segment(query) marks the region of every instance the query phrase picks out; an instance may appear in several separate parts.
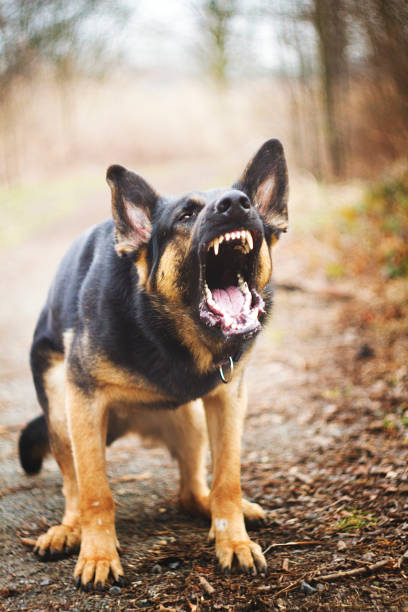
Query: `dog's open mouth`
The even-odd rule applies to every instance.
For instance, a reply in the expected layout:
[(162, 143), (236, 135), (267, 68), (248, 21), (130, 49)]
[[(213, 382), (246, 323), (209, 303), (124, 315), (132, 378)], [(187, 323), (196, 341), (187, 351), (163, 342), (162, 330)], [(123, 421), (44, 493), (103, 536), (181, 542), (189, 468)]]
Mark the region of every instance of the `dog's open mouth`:
[(257, 261), (262, 238), (259, 233), (246, 230), (237, 230), (220, 235), (215, 238), (202, 249), (201, 256), (201, 272), (202, 294), (199, 310), (201, 319), (209, 326), (218, 326), (225, 336), (254, 332), (260, 328), (259, 314), (264, 312), (264, 302), (254, 288), (254, 283)]

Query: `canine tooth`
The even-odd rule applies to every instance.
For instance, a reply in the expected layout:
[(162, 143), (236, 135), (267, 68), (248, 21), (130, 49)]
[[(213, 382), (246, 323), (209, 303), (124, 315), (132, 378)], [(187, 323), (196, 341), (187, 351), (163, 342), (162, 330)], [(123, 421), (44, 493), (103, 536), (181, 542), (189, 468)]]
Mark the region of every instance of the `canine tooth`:
[(250, 309), (251, 302), (252, 300), (252, 296), (248, 289), (246, 292), (245, 304), (245, 308)]
[(252, 250), (253, 248), (253, 239), (251, 233), (248, 231), (246, 231), (246, 236), (247, 242), (249, 246), (249, 249)]
[(208, 284), (205, 288), (205, 291), (207, 302), (212, 305), (215, 305), (215, 303), (213, 299), (211, 290), (208, 288)]
[(213, 246), (215, 255), (218, 255), (219, 249), (219, 239), (215, 238), (213, 242), (214, 242), (214, 244)]

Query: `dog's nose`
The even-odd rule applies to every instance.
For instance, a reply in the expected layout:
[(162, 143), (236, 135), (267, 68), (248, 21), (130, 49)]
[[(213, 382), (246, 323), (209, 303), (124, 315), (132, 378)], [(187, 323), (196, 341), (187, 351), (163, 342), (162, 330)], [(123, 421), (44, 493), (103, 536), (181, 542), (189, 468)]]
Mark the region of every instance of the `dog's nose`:
[(238, 190), (230, 190), (221, 196), (221, 198), (216, 202), (215, 207), (216, 212), (225, 216), (232, 217), (240, 217), (248, 215), (251, 207), (250, 201), (246, 194)]

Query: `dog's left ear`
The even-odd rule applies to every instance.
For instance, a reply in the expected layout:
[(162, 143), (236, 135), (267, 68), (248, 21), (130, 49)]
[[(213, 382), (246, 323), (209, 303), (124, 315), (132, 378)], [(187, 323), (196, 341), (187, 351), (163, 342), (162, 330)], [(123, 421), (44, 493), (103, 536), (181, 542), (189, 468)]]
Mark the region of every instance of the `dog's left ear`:
[(233, 186), (247, 194), (250, 199), (257, 208), (268, 225), (282, 231), (286, 231), (288, 226), (288, 212), (287, 208), (288, 190), (288, 176), (283, 147), (279, 140), (271, 139), (266, 141), (249, 163), (241, 177)]
[(159, 196), (155, 192), (143, 178), (119, 165), (113, 165), (108, 168), (106, 178), (112, 193), (112, 213), (115, 225), (115, 250), (121, 256), (136, 253), (140, 247), (149, 241), (152, 227), (152, 219)]

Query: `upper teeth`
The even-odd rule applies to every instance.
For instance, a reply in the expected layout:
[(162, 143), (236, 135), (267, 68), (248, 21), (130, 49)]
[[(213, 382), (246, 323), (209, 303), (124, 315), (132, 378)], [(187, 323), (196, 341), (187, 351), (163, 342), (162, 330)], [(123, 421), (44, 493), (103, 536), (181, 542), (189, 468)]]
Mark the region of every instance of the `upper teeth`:
[(240, 230), (242, 231), (237, 231), (226, 233), (217, 237), (212, 240), (208, 246), (208, 250), (213, 247), (215, 255), (218, 255), (219, 251), (220, 244), (224, 241), (237, 240), (241, 240), (244, 252), (249, 254), (249, 251), (253, 249), (253, 238), (251, 233), (247, 230)]

